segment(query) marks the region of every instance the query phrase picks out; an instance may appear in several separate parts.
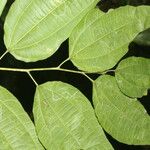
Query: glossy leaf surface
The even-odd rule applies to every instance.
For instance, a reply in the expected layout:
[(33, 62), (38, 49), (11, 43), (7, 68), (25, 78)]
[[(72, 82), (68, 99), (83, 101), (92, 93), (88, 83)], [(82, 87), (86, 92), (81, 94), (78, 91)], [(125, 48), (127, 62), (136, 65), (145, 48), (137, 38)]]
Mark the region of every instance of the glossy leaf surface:
[(60, 44), (68, 38), (72, 30), (86, 13), (95, 6), (98, 0), (15, 0), (15, 1), (9, 12), (5, 22), (5, 44), (9, 52), (16, 58), (20, 60), (28, 62), (41, 60), (49, 57), (59, 48)]
[(90, 103), (87, 99), (79, 90), (72, 86), (68, 84), (60, 82), (55, 81), (53, 82), (48, 82), (37, 87), (35, 96), (34, 107), (34, 114), (36, 129), (40, 140), (46, 149), (53, 150), (77, 150), (81, 149), (94, 150), (109, 150), (113, 149), (104, 134), (104, 133), (95, 116), (94, 111)]
[(4, 88), (0, 86), (0, 150), (43, 150), (43, 148), (38, 140), (37, 136), (36, 135), (34, 126), (32, 122), (25, 111), (24, 110), (21, 105), (15, 97), (9, 92)]
[(122, 92), (130, 97), (139, 97), (139, 98), (145, 95), (147, 95), (147, 91), (150, 87), (150, 59), (143, 58), (139, 57), (132, 57), (125, 59), (121, 61), (117, 68), (115, 72), (117, 73), (115, 75), (118, 85)]
[(127, 6), (112, 10), (108, 11), (110, 12), (104, 13), (97, 9), (94, 9), (88, 13), (75, 29), (73, 31), (70, 37), (69, 47), (70, 45), (69, 54), (71, 60), (78, 69), (83, 70), (89, 72), (101, 72), (111, 68), (115, 66), (118, 61), (125, 55), (128, 50), (128, 46), (131, 41), (135, 38), (137, 34), (150, 26), (150, 6), (140, 6), (138, 7)]
[(120, 91), (116, 82), (115, 77), (107, 75), (106, 75), (99, 77), (95, 82), (93, 91), (94, 91), (93, 97), (95, 109), (96, 114), (100, 123), (105, 130), (112, 136), (119, 141), (127, 144), (140, 145), (149, 145), (150, 143), (150, 116), (149, 116), (144, 108), (137, 99), (133, 99), (126, 96)]

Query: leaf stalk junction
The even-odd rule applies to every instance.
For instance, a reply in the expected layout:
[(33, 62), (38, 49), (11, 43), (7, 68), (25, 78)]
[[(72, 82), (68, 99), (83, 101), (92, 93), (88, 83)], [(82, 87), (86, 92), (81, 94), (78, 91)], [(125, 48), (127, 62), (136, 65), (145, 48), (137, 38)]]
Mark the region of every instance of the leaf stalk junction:
[[(94, 83), (94, 80), (86, 74), (91, 74), (90, 72), (86, 72), (78, 70), (74, 70), (62, 68), (62, 67), (66, 62), (70, 60), (69, 56), (67, 59), (66, 59), (56, 67), (44, 68), (31, 68), (27, 69), (19, 68), (12, 68), (0, 67), (0, 71), (6, 71), (19, 72), (23, 72), (27, 73), (37, 87), (38, 85), (38, 84), (33, 77), (31, 73), (31, 72), (46, 71), (56, 71), (54, 70), (60, 71), (67, 72), (71, 73), (80, 74), (84, 76), (90, 81), (93, 83)], [(115, 70), (108, 70), (108, 71), (96, 73), (99, 74), (106, 74), (108, 72), (112, 72)], [(0, 60), (4, 58), (3, 57), (9, 52), (7, 50), (0, 58)]]

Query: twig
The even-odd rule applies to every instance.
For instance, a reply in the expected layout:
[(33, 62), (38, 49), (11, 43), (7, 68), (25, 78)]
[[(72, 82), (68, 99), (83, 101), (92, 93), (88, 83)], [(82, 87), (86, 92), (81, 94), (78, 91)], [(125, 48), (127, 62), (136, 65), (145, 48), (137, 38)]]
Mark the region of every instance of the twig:
[(35, 84), (37, 87), (38, 85), (38, 84), (33, 77), (30, 72), (27, 72), (30, 77)]
[(70, 60), (70, 58), (68, 58), (64, 60), (58, 67), (58, 68), (62, 68), (60, 67), (63, 66), (66, 62)]
[(8, 52), (8, 50), (6, 51), (1, 55), (3, 56), (0, 56), (0, 60), (2, 60), (2, 59)]

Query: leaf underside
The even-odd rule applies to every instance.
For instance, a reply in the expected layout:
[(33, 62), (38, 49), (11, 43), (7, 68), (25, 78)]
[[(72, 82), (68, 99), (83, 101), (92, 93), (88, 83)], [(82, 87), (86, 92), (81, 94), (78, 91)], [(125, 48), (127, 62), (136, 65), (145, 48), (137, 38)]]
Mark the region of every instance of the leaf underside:
[(137, 97), (139, 98), (145, 95), (147, 95), (147, 90), (150, 89), (150, 59), (143, 58), (139, 57), (129, 57), (129, 58), (122, 60), (119, 64), (115, 72), (115, 75), (117, 83), (119, 87), (123, 93), (130, 97)]
[(21, 105), (18, 101), (12, 94), (2, 87), (0, 85), (0, 150), (43, 150), (42, 146), (41, 146), (36, 135), (34, 126), (32, 122), (26, 113), (23, 109)]
[(54, 0), (16, 0), (13, 4), (6, 18), (4, 27), (5, 33), (4, 40), (8, 51), (17, 59), (28, 62), (41, 60), (49, 57), (59, 48), (60, 44), (68, 38), (72, 30), (86, 13), (95, 6), (98, 0)]
[[(115, 77), (104, 75), (100, 77), (94, 82), (93, 91), (93, 99), (95, 110), (95, 114), (89, 101), (79, 90), (69, 84), (53, 81), (38, 86), (36, 90), (33, 109), (36, 129), (39, 139), (46, 149), (53, 150), (75, 150), (79, 149), (94, 150), (112, 150), (113, 148), (106, 138), (101, 126), (111, 135), (119, 141), (127, 144), (140, 145), (150, 145), (150, 118), (145, 109), (136, 98), (147, 94), (147, 91), (150, 87), (150, 62), (148, 59), (131, 57), (120, 62), (115, 72)], [(105, 13), (96, 8), (92, 9), (99, 0), (23, 0), (15, 0), (6, 18), (4, 29), (5, 32), (4, 39), (7, 50), (17, 59), (27, 62), (31, 62), (45, 59), (54, 54), (62, 43), (69, 37), (69, 58), (78, 69), (88, 72), (102, 72), (115, 66), (120, 59), (127, 53), (129, 43), (142, 31), (150, 27), (150, 6), (144, 6), (135, 7), (129, 6), (122, 7)], [(32, 122), (27, 115), (16, 98), (5, 89), (0, 86), (0, 150), (5, 150), (9, 149), (18, 150), (30, 150), (34, 149), (39, 150), (43, 149), (37, 138), (34, 126)], [(6, 0), (0, 1), (0, 16), (5, 6)], [(96, 112), (97, 118), (95, 117)]]
[(39, 139), (46, 149), (53, 150), (61, 150), (59, 149), (68, 150), (86, 149), (89, 150), (111, 150), (113, 149), (107, 140), (102, 129), (99, 124), (95, 116), (94, 111), (91, 105), (84, 95), (80, 91), (74, 87), (68, 84), (60, 82), (54, 81), (52, 82), (48, 82), (37, 87), (34, 102), (34, 111), (35, 124)]
[(150, 27), (150, 6), (141, 6), (137, 7), (129, 6), (125, 6), (117, 9), (111, 10), (106, 13), (102, 12), (98, 9), (94, 9), (89, 12), (75, 28), (72, 33), (69, 40), (69, 55), (71, 60), (76, 67), (81, 70), (89, 72), (101, 72), (111, 68), (115, 66), (120, 59), (125, 55), (128, 50), (128, 46), (131, 41), (135, 38), (138, 33)]
[(126, 96), (122, 93), (118, 87), (114, 76), (105, 75), (100, 77), (94, 82), (93, 97), (94, 105), (96, 114), (100, 123), (105, 130), (112, 136), (119, 141), (127, 144), (140, 145), (149, 145), (150, 143), (150, 118), (143, 106), (140, 103), (137, 99), (130, 98)]

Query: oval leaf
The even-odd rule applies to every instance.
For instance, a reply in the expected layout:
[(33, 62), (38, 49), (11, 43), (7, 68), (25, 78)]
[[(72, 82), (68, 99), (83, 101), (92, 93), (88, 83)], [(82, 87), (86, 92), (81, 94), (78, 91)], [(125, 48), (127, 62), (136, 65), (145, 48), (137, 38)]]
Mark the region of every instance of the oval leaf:
[(103, 75), (105, 76), (100, 77), (95, 81), (94, 88), (94, 93), (93, 97), (95, 109), (96, 114), (100, 123), (105, 130), (112, 136), (119, 141), (127, 144), (140, 145), (149, 145), (150, 143), (150, 118), (143, 106), (140, 103), (137, 99), (133, 99), (126, 96), (121, 92), (117, 85), (116, 81), (114, 77), (107, 75)]
[(134, 39), (137, 34), (150, 26), (150, 6), (141, 6), (137, 7), (127, 6), (125, 7), (121, 7), (115, 10), (111, 10), (107, 13), (104, 13), (97, 9), (90, 11), (73, 31), (70, 37), (70, 41), (69, 46), (70, 46), (69, 53), (71, 60), (78, 69), (83, 70), (89, 72), (101, 72), (111, 68), (115, 66), (120, 59), (128, 50), (128, 46), (130, 42)]
[(0, 85), (0, 149), (3, 150), (35, 150), (33, 149), (39, 150), (43, 150), (41, 144), (40, 144), (36, 135), (34, 126), (32, 122), (25, 111), (24, 111), (22, 107), (18, 101), (12, 94), (2, 87)]
[(80, 149), (109, 150), (113, 149), (107, 140), (102, 129), (99, 124), (96, 118), (92, 107), (90, 103), (86, 98), (79, 90), (68, 84), (54, 81), (55, 82), (48, 82), (44, 84), (37, 87), (35, 96), (34, 107), (34, 114), (36, 129), (40, 140), (46, 149), (55, 150), (78, 150)]
[(0, 17), (1, 15), (3, 10), (6, 4), (7, 0), (0, 0)]
[(73, 1), (67, 0), (24, 0), (16, 0), (10, 10), (6, 19), (5, 26), (5, 43), (8, 50), (15, 58), (26, 62), (33, 61), (41, 60), (47, 58), (53, 54), (58, 48), (62, 42), (66, 40), (69, 36), (72, 30), (81, 19), (91, 8), (95, 6), (98, 0), (71, 0)]
[(131, 57), (126, 59), (125, 59), (120, 62), (119, 65), (116, 70), (115, 76), (119, 87), (123, 93), (130, 97), (137, 97), (139, 98), (143, 96), (143, 95), (147, 95), (147, 91), (150, 87), (150, 59), (143, 58), (137, 57)]

